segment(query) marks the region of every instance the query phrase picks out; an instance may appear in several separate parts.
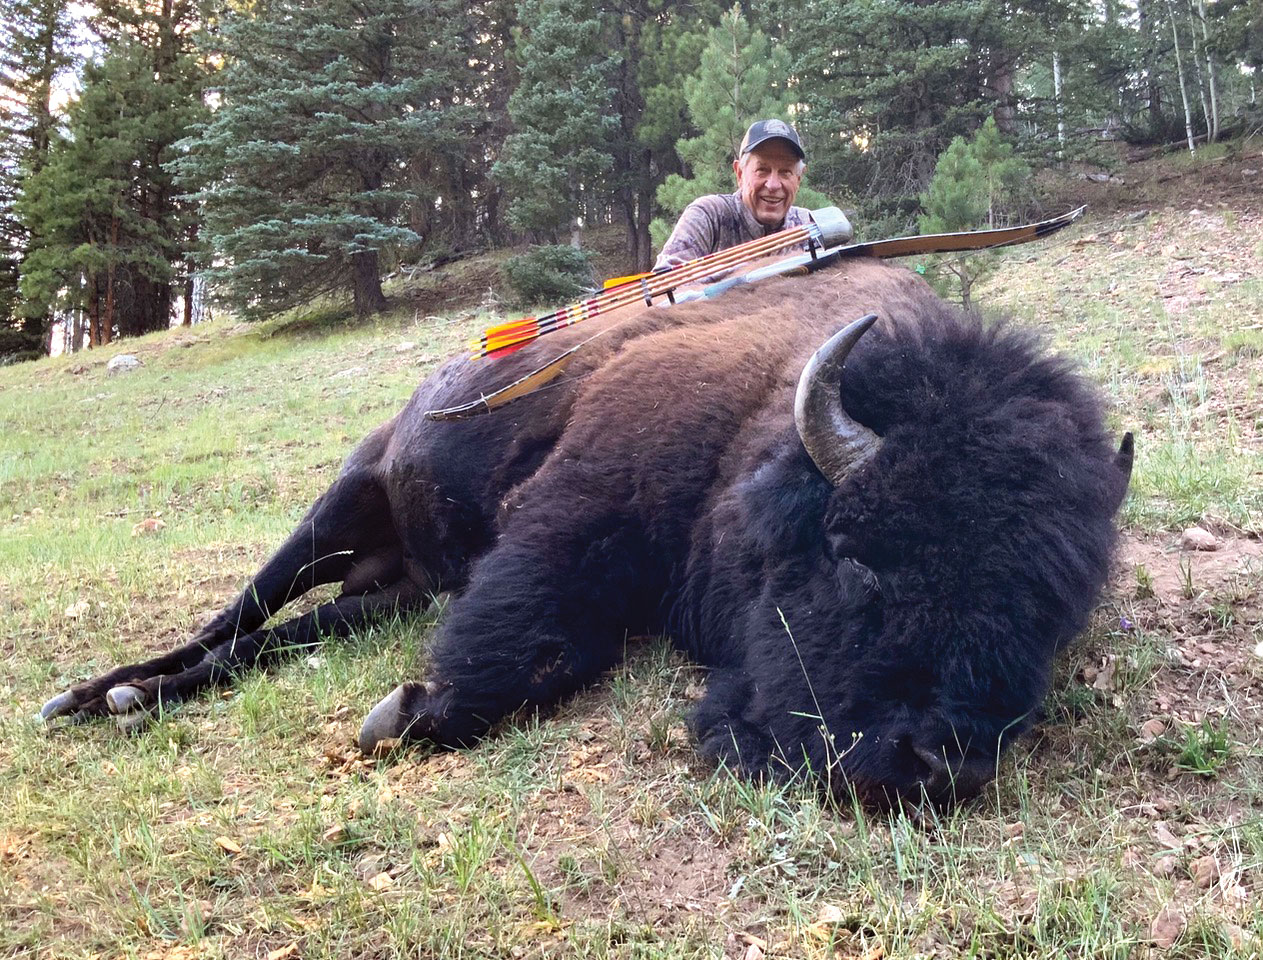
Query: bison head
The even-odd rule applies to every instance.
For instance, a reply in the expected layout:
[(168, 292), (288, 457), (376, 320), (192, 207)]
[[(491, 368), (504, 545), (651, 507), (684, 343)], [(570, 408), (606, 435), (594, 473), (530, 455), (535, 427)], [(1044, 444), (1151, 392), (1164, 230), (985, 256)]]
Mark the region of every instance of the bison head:
[(713, 531), (742, 538), (724, 545), (714, 534), (704, 571), (709, 594), (740, 599), (741, 615), (735, 624), (702, 619), (700, 634), (740, 652), (717, 670), (694, 722), (704, 751), (751, 772), (810, 773), (881, 803), (926, 798), (941, 805), (973, 796), (992, 778), (1003, 747), (1031, 725), (1048, 686), (1054, 653), (1083, 628), (1104, 582), (1115, 536), (1112, 518), (1126, 490), (1133, 454), (1130, 434), (1116, 455), (1104, 433), (1095, 392), (1062, 360), (1047, 355), (1028, 333), (992, 326), (942, 306), (912, 322), (876, 326), (873, 315), (847, 326), (816, 352), (801, 374), (795, 402), (796, 436), (764, 451), (764, 465), (731, 488), (714, 509)]

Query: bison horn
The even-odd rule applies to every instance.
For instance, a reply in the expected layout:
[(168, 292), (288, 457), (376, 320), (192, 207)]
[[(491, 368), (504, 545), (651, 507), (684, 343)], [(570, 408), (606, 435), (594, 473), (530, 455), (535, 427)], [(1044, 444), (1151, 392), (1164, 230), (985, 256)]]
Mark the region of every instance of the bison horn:
[(1134, 438), (1132, 433), (1129, 431), (1124, 434), (1118, 451), (1113, 460), (1117, 473), (1115, 500), (1115, 509), (1118, 509), (1126, 495), (1132, 471), (1134, 459)]
[(840, 485), (848, 475), (872, 458), (880, 447), (880, 440), (874, 432), (856, 422), (844, 409), (841, 399), (841, 381), (848, 355), (858, 341), (877, 320), (876, 314), (869, 314), (855, 321), (834, 335), (811, 356), (800, 376), (795, 399), (795, 422), (803, 445), (818, 468), (833, 485)]

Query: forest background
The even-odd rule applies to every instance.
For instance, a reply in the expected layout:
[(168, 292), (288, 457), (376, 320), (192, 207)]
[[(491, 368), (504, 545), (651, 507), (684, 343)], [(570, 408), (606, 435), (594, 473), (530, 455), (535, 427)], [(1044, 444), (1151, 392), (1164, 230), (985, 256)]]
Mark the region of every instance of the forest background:
[[(1188, 148), (1263, 128), (1263, 3), (1254, 0), (752, 0), (729, 7), (717, 2), (532, 0), (101, 0), (0, 0), (0, 363), (92, 346), (194, 320), (206, 303), (252, 319), (325, 295), (350, 296), (360, 316), (385, 310), (384, 276), (488, 249), (559, 244), (582, 250), (596, 233), (618, 235), (626, 271), (647, 269), (676, 214), (696, 195), (733, 189), (729, 164), (747, 123), (777, 115), (797, 125), (811, 157), (801, 203), (836, 203), (852, 213), (862, 237), (1004, 221), (1042, 212), (1026, 173), (1051, 168), (1109, 170), (1121, 142)], [(989, 171), (1001, 173), (1002, 189), (976, 187)]]

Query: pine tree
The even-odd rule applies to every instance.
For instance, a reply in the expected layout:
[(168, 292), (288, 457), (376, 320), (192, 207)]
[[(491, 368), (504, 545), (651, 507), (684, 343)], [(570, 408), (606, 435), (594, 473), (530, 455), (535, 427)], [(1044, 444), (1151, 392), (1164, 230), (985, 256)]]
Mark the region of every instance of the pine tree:
[(1078, 0), (959, 0), (948, 3), (915, 0), (897, 3), (856, 0), (789, 0), (789, 6), (774, 8), (794, 29), (785, 32), (802, 107), (797, 128), (812, 144), (812, 181), (832, 193), (853, 196), (861, 207), (861, 228), (876, 233), (902, 232), (915, 222), (918, 193), (928, 186), (938, 157), (955, 137), (970, 135), (991, 115), (1015, 135), (1019, 106), (1026, 115), (1032, 103), (1023, 86), (1031, 66), (1052, 55), (1051, 32), (1078, 9)]
[(0, 21), (6, 25), (0, 36), (0, 360), (34, 357), (45, 351), (52, 316), (23, 304), (18, 296), (19, 268), (32, 245), (39, 242), (17, 215), (16, 207), (25, 179), (44, 167), (57, 126), (52, 104), (56, 78), (72, 65), (70, 0), (0, 0)]
[(192, 210), (171, 202), (173, 189), (167, 163), (173, 156), (172, 144), (184, 136), (201, 113), (199, 70), (186, 59), (169, 64), (161, 76), (154, 71), (154, 50), (139, 42), (122, 36), (101, 62), (85, 66), (82, 91), (69, 110), (66, 135), (54, 140), (45, 166), (29, 178), (17, 209), (40, 242), (31, 249), (22, 267), (21, 291), (27, 308), (43, 311), (80, 308), (89, 312), (92, 344), (110, 342), (115, 335), (128, 336), (164, 328), (169, 324), (172, 280), (184, 257)]
[(518, 7), (519, 34), (515, 54), (520, 79), (507, 104), (515, 132), (508, 137), (493, 174), (511, 196), (507, 218), (516, 229), (531, 231), (540, 238), (556, 244), (566, 227), (577, 227), (587, 192), (607, 190), (602, 178), (614, 167), (611, 144), (619, 135), (619, 118), (609, 110), (614, 100), (613, 71), (620, 57), (603, 42), (605, 27), (600, 13), (578, 0), (521, 0)]
[[(1015, 156), (1013, 146), (1002, 138), (995, 120), (990, 117), (971, 139), (955, 138), (939, 158), (930, 185), (920, 198), (924, 212), (920, 218), (922, 233), (938, 233), (1004, 225), (1006, 210), (1014, 207), (1029, 184), (1030, 168)], [(963, 306), (971, 307), (971, 290), (974, 284), (995, 267), (995, 258), (980, 252), (972, 256), (939, 259), (935, 265), (931, 279), (939, 279), (959, 293)]]
[(182, 179), (195, 189), (204, 212), (203, 236), (209, 247), (207, 274), (216, 297), (250, 316), (302, 302), (319, 292), (351, 290), (358, 316), (381, 310), (386, 304), (381, 285), (383, 262), (420, 243), (419, 234), (400, 221), (406, 204), (416, 203), (421, 218), (435, 208), (425, 164), (438, 169), (460, 164), (477, 109), (455, 100), (468, 56), (458, 37), (465, 16), (455, 0), (387, 0), (369, 5), (356, 0), (278, 0), (258, 8), (258, 16), (234, 11), (223, 22), (219, 38), (226, 65), (216, 84), (222, 101), (209, 122), (186, 144), (187, 154), (177, 162)]
[[(655, 247), (665, 243), (675, 219), (692, 200), (706, 194), (731, 192), (734, 187), (731, 163), (737, 155), (746, 129), (755, 120), (769, 118), (789, 119), (789, 108), (795, 97), (787, 84), (790, 73), (788, 57), (783, 49), (773, 46), (766, 35), (753, 27), (736, 4), (720, 18), (719, 25), (709, 30), (698, 68), (684, 83), (684, 94), (689, 118), (697, 134), (679, 140), (675, 149), (690, 175), (671, 174), (656, 192), (665, 216), (652, 224)], [(796, 203), (815, 207), (828, 202), (808, 188), (801, 188)]]

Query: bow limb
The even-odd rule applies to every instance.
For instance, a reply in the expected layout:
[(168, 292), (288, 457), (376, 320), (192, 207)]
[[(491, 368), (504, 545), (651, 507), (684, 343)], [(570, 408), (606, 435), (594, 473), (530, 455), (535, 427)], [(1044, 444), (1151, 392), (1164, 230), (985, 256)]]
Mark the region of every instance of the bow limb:
[(903, 256), (987, 249), (1023, 243), (1048, 236), (1072, 224), (1083, 215), (1086, 205), (1065, 214), (1035, 223), (1006, 228), (928, 235), (918, 235), (866, 242), (837, 248), (836, 252), (843, 256), (869, 256), (886, 259)]

